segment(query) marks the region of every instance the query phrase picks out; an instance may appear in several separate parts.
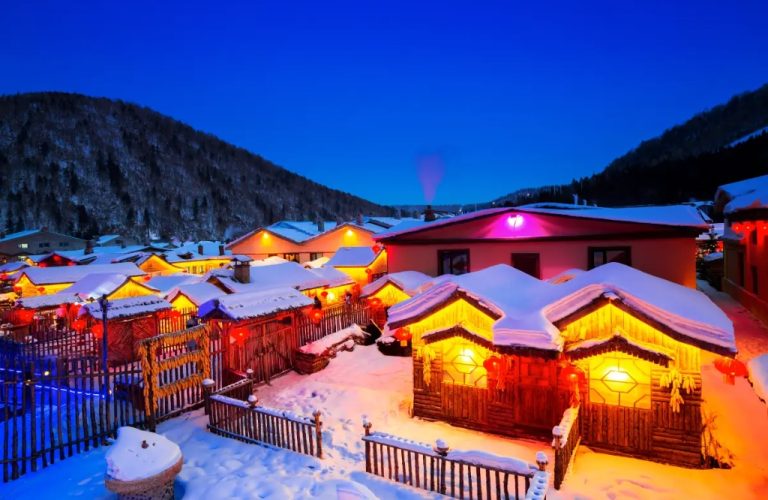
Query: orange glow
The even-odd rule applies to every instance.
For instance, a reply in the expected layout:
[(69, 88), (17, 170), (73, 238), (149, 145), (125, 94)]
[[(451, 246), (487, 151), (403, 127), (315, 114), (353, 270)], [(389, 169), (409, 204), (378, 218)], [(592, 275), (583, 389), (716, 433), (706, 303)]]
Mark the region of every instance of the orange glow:
[(354, 235), (354, 231), (353, 233), (352, 229), (347, 229), (346, 234), (346, 236), (350, 237)]
[(624, 371), (617, 367), (609, 369), (604, 378), (606, 380), (618, 382), (626, 382), (630, 380), (630, 377), (628, 373)]

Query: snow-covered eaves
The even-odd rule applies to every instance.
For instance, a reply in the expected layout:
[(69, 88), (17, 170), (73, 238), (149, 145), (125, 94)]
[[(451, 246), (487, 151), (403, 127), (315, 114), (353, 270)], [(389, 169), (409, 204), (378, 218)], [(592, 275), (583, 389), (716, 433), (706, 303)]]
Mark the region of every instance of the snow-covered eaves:
[(211, 300), (200, 305), (198, 313), (200, 317), (214, 316), (231, 319), (235, 321), (266, 316), (279, 312), (297, 309), (312, 305), (313, 301), (300, 292), (292, 288), (281, 287), (270, 289), (227, 295)]
[[(92, 299), (97, 299), (103, 295), (109, 295), (127, 283), (131, 279), (124, 274), (114, 273), (93, 273), (85, 276), (63, 291), (64, 292), (76, 294), (85, 300)], [(137, 286), (145, 288), (147, 294), (157, 293), (160, 291), (145, 284), (136, 283)]]
[(331, 282), (325, 277), (317, 274), (295, 262), (284, 262), (286, 263), (263, 266), (251, 266), (250, 271), (250, 285), (266, 288), (285, 287), (296, 288), (300, 290), (304, 290), (328, 286)]
[(201, 280), (201, 276), (181, 273), (164, 276), (153, 276), (146, 284), (151, 287), (158, 290), (159, 294), (164, 295), (170, 292), (175, 288), (181, 285), (195, 283)]
[(318, 276), (320, 279), (325, 280), (325, 287), (336, 287), (350, 285), (355, 283), (353, 279), (348, 275), (332, 267), (324, 267), (320, 268), (305, 268), (310, 272)]
[(167, 300), (172, 302), (178, 295), (183, 295), (198, 307), (204, 303), (226, 294), (220, 288), (211, 283), (203, 282), (190, 284), (183, 284), (171, 290), (166, 297)]
[[(113, 300), (109, 301), (107, 312), (107, 320), (129, 317), (148, 315), (157, 312), (171, 309), (171, 304), (164, 299), (153, 295), (135, 297)], [(89, 315), (96, 319), (103, 319), (103, 314), (100, 304), (97, 302), (87, 303), (81, 308), (79, 315)]]
[(19, 298), (16, 302), (16, 306), (31, 309), (40, 309), (53, 308), (65, 304), (81, 304), (85, 302), (77, 294), (64, 292), (60, 292), (55, 294), (30, 297), (25, 297)]
[(427, 230), (488, 217), (492, 217), (508, 213), (537, 214), (594, 220), (598, 220), (655, 226), (663, 226), (672, 228), (707, 229), (708, 225), (697, 208), (689, 205), (647, 206), (612, 208), (575, 205), (568, 208), (558, 206), (534, 204), (525, 206), (495, 208), (485, 209), (431, 222), (415, 224), (402, 224), (374, 236), (375, 240), (385, 241), (404, 234), (412, 234)]
[(541, 281), (507, 265), (496, 265), (477, 272), (452, 277), (403, 302), (389, 308), (389, 327), (405, 326), (431, 314), (452, 301), (460, 294), (476, 304), (480, 309), (496, 313), (498, 317), (493, 324), (493, 344), (499, 346), (525, 346), (536, 349), (562, 351), (563, 343), (557, 324), (600, 301), (609, 301), (663, 330), (677, 340), (726, 355), (736, 353), (733, 325), (726, 315), (701, 292), (647, 274), (622, 264), (610, 263), (579, 274), (568, 281), (557, 284)]
[(366, 267), (373, 263), (383, 250), (374, 251), (372, 247), (366, 246), (357, 246), (353, 247), (340, 247), (326, 265), (334, 267)]
[(26, 262), (20, 261), (12, 261), (4, 264), (0, 265), (0, 273), (10, 273), (18, 271), (25, 268), (30, 266)]
[(116, 263), (114, 264), (96, 264), (76, 266), (44, 267), (46, 268), (34, 267), (26, 268), (19, 272), (17, 279), (24, 275), (34, 284), (39, 285), (73, 283), (90, 274), (108, 273), (109, 274), (121, 274), (131, 277), (142, 276), (146, 274), (133, 263)]
[(768, 209), (768, 175), (764, 175), (720, 186), (716, 195), (716, 199), (722, 199), (724, 198), (728, 200), (723, 209), (724, 214), (728, 215), (743, 211), (759, 209)]
[(668, 366), (669, 362), (675, 359), (674, 352), (662, 346), (629, 338), (620, 332), (616, 332), (613, 336), (601, 337), (577, 341), (567, 344), (565, 351), (571, 360), (581, 359), (613, 351), (619, 351), (664, 366)]
[(395, 286), (409, 296), (415, 295), (423, 285), (433, 279), (433, 278), (423, 273), (416, 271), (403, 271), (394, 273), (387, 274), (379, 278), (373, 282), (364, 286), (362, 290), (361, 297), (366, 297), (374, 294), (385, 286), (390, 283)]

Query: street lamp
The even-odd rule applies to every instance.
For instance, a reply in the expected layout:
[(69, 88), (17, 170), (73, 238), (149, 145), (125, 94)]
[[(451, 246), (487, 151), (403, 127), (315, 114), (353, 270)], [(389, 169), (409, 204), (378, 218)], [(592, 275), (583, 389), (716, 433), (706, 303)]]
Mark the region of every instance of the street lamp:
[(109, 373), (108, 364), (108, 311), (110, 304), (106, 294), (103, 294), (98, 300), (101, 311), (102, 321), (102, 358), (104, 378), (103, 380), (104, 396), (106, 407), (107, 428), (110, 427), (109, 419), (110, 409)]

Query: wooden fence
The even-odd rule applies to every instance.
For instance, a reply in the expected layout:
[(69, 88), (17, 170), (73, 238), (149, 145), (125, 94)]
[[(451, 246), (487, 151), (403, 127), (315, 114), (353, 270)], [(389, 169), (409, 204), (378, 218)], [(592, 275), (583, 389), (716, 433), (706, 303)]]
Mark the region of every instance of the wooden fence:
[[(467, 452), (433, 448), (426, 444), (419, 443), (383, 433), (371, 432), (371, 423), (364, 423), (365, 456), (366, 472), (397, 482), (456, 498), (483, 499), (523, 499), (533, 487), (538, 493), (546, 491), (546, 481), (543, 486), (540, 479), (546, 476), (546, 457), (541, 453), (537, 454), (537, 467), (519, 459), (500, 457), (480, 452)], [(531, 483), (538, 471), (544, 473)], [(534, 498), (545, 498), (539, 495)]]
[(316, 411), (311, 418), (296, 415), (290, 412), (273, 409), (257, 405), (256, 400), (246, 401), (223, 395), (213, 393), (205, 404), (210, 414), (208, 428), (213, 433), (245, 442), (268, 445), (287, 449), (299, 453), (322, 458), (322, 425), (320, 412)]
[(297, 326), (299, 337), (299, 346), (301, 346), (318, 340), (330, 334), (350, 326), (354, 323), (364, 327), (369, 323), (371, 318), (369, 306), (361, 302), (349, 303), (351, 304), (343, 303), (322, 308), (322, 316), (319, 321), (313, 320), (312, 316), (300, 315), (297, 322)]
[(106, 375), (100, 357), (34, 359), (4, 352), (0, 356), (0, 424), (3, 428), (2, 457), (3, 482), (16, 479), (30, 471), (35, 471), (81, 452), (102, 445), (108, 436), (113, 436), (118, 426), (143, 426), (145, 422), (144, 412), (134, 394), (121, 389), (132, 385), (141, 374), (137, 366), (109, 367)]
[(581, 441), (581, 437), (578, 407), (573, 407), (565, 410), (563, 417), (559, 425), (555, 426), (552, 431), (553, 437), (552, 446), (554, 450), (555, 459), (554, 472), (554, 485), (555, 489), (559, 489), (572, 462), (576, 451)]

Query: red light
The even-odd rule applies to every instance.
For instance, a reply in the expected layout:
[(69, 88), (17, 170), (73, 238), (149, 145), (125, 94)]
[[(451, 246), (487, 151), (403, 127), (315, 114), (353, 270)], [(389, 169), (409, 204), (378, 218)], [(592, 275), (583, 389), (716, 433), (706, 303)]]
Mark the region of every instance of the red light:
[(733, 231), (738, 232), (742, 231), (741, 230), (741, 225), (737, 223), (736, 223), (732, 225), (732, 227)]
[(375, 308), (380, 307), (382, 302), (380, 298), (376, 297), (374, 297), (369, 300), (371, 306)]
[(67, 266), (74, 266), (77, 264), (73, 261), (71, 261), (67, 263)]
[(38, 292), (43, 293), (45, 292), (45, 288), (41, 286), (37, 288)]
[(328, 291), (325, 291), (325, 290), (321, 292), (321, 296), (324, 298), (326, 298), (328, 295)]
[(53, 261), (56, 262), (60, 262), (62, 261), (62, 257), (58, 255), (54, 255), (53, 257)]
[(402, 343), (408, 342), (412, 337), (412, 333), (406, 328), (401, 328), (396, 330), (394, 334), (394, 338)]
[(750, 223), (745, 223), (744, 228), (744, 230), (749, 231), (750, 231), (755, 227)]
[(3, 272), (5, 273), (0, 274), (0, 280), (8, 280), (8, 276), (7, 273)]
[(43, 268), (47, 267), (47, 263), (43, 262), (40, 262), (39, 265), (39, 267)]
[(493, 376), (498, 370), (500, 366), (501, 361), (497, 356), (492, 356), (488, 358), (483, 362), (484, 368)]
[(98, 338), (101, 338), (103, 333), (103, 326), (101, 323), (97, 323), (92, 326), (91, 330), (94, 335)]
[(319, 324), (323, 318), (323, 314), (321, 310), (317, 309), (311, 313), (311, 318), (314, 324)]
[(82, 332), (86, 326), (86, 321), (83, 319), (77, 319), (72, 322), (72, 326), (75, 331)]
[(151, 277), (150, 275), (145, 275), (143, 278), (144, 281), (146, 282), (150, 281)]

